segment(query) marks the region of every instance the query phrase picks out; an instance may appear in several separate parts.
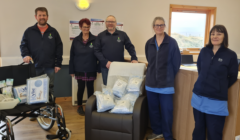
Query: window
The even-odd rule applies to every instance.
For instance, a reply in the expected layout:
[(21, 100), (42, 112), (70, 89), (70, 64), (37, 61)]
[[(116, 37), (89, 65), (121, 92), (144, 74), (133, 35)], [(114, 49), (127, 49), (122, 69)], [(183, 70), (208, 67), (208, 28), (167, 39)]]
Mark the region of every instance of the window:
[(184, 53), (188, 53), (192, 54), (197, 53), (199, 53), (199, 48), (200, 48), (204, 47), (207, 43), (209, 38), (209, 33), (211, 29), (215, 24), (216, 12), (216, 7), (206, 7), (194, 6), (174, 5), (170, 5), (170, 9), (169, 28), (169, 32), (168, 30), (169, 35), (176, 39), (181, 50), (185, 50), (189, 51)]

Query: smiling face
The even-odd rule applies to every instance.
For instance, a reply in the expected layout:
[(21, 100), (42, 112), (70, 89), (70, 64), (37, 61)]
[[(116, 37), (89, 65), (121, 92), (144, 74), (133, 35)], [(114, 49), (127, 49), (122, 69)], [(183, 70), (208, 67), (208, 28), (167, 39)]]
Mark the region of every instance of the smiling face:
[(46, 12), (44, 11), (37, 11), (37, 15), (36, 13), (35, 17), (39, 25), (44, 26), (47, 24), (48, 17)]
[(116, 24), (116, 19), (114, 17), (110, 16), (106, 19), (106, 27), (108, 31), (114, 31), (116, 28), (117, 22)]
[(88, 25), (85, 23), (83, 23), (82, 27), (80, 27), (81, 30), (83, 34), (89, 34), (90, 29), (90, 25)]
[(210, 35), (211, 39), (211, 42), (213, 46), (219, 46), (223, 43), (224, 39), (224, 33), (218, 32), (215, 30), (213, 31), (212, 31)]
[(163, 20), (156, 20), (153, 26), (155, 27), (153, 27), (155, 34), (163, 34), (165, 29), (165, 24)]

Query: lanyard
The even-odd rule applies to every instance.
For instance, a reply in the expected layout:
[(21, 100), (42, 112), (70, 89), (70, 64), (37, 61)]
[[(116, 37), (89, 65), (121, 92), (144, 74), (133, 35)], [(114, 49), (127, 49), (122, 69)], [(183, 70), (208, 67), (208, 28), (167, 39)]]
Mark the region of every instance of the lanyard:
[(159, 48), (159, 47), (155, 38), (155, 44), (158, 52)]

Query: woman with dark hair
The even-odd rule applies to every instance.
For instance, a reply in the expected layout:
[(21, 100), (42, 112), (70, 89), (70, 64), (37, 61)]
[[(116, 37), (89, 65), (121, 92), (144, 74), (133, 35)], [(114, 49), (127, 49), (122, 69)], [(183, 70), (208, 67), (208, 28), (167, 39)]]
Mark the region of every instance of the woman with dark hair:
[(100, 72), (100, 68), (98, 65), (98, 61), (94, 54), (94, 50), (93, 48), (95, 44), (95, 40), (96, 38), (95, 36), (91, 34), (90, 29), (91, 23), (89, 19), (85, 18), (79, 21), (79, 26), (81, 31), (80, 35), (75, 38), (72, 43), (70, 54), (69, 70), (69, 74), (73, 77), (78, 81), (78, 90), (77, 94), (78, 104), (78, 108), (77, 112), (84, 117), (85, 113), (82, 107), (82, 101), (83, 95), (85, 88), (85, 84), (87, 85), (87, 89), (88, 99), (94, 92), (94, 81), (96, 78), (96, 72)]
[(230, 115), (229, 114), (228, 109), (228, 88), (232, 86), (236, 82), (238, 74), (238, 64), (237, 57), (236, 53), (228, 48), (228, 34), (226, 28), (222, 25), (215, 25), (210, 32), (209, 39), (209, 43), (201, 51), (198, 58), (197, 65), (199, 75), (197, 80), (194, 86), (192, 99), (191, 102), (193, 109), (194, 116), (195, 122), (195, 128), (193, 132), (193, 140), (206, 140), (206, 129), (207, 133), (208, 140), (222, 140), (223, 130), (226, 116)]

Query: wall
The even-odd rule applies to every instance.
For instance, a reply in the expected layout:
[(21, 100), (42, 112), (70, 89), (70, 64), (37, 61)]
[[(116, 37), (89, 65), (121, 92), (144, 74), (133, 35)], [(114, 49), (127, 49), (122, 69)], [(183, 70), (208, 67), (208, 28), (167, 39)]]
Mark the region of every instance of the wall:
[(35, 0), (0, 0), (0, 48), (3, 65), (13, 64), (21, 62), (19, 47), (23, 32), (30, 26), (34, 25), (36, 21), (34, 17), (34, 11), (36, 7), (45, 6), (49, 11), (49, 24), (56, 28), (60, 34), (64, 45), (64, 53), (65, 63), (67, 65), (71, 42), (68, 36), (68, 24), (70, 19), (77, 20), (85, 17), (92, 18), (101, 18), (105, 19), (109, 14), (116, 15), (118, 22), (124, 22), (124, 29), (127, 33), (135, 46), (138, 55), (145, 55), (144, 49), (146, 41), (153, 36), (153, 31), (151, 27), (151, 22), (155, 16), (163, 16), (168, 22), (169, 12), (169, 5), (172, 4), (193, 5), (200, 6), (210, 6), (217, 7), (217, 14), (216, 23), (225, 25), (228, 30), (229, 36), (230, 48), (240, 54), (240, 49), (238, 41), (240, 34), (240, 27), (239, 29), (240, 19), (238, 16), (240, 12), (239, 6), (240, 2), (239, 0), (221, 0), (221, 2), (218, 0), (203, 0), (199, 1), (193, 0), (170, 0), (166, 1), (160, 0), (123, 0), (119, 1), (115, 0), (92, 0), (92, 5), (88, 11), (81, 11), (76, 8), (72, 0), (43, 0), (39, 1)]

